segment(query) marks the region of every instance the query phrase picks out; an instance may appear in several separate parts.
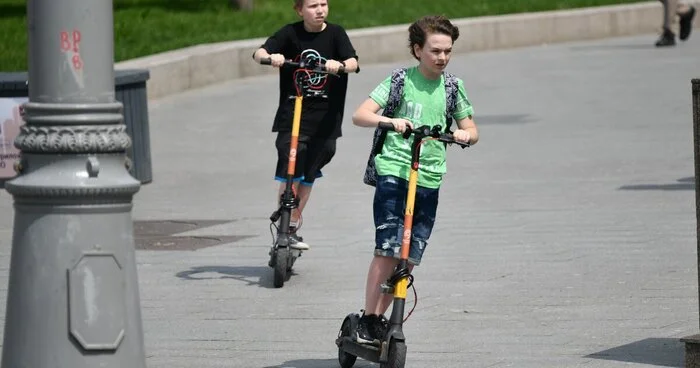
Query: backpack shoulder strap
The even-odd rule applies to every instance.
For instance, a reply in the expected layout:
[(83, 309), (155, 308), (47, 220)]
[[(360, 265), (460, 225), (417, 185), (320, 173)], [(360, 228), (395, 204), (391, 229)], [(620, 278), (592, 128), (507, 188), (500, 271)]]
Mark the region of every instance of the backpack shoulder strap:
[(458, 81), (457, 77), (452, 74), (445, 72), (446, 106), (446, 131), (450, 131), (454, 118), (454, 114), (456, 110), (457, 101), (459, 89)]
[(383, 116), (389, 117), (393, 117), (395, 112), (399, 107), (403, 94), (404, 81), (406, 74), (406, 68), (400, 68), (392, 71), (391, 81), (389, 94), (389, 98), (386, 106), (383, 112)]

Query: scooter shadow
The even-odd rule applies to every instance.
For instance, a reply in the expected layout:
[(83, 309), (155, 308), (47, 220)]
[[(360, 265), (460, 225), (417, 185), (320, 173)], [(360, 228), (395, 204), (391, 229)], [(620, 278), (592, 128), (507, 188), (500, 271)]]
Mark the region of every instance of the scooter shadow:
[[(280, 365), (263, 367), (264, 368), (338, 368), (339, 364), (337, 359), (303, 359), (301, 360), (294, 360), (288, 361)], [(374, 363), (358, 359), (352, 368), (376, 368), (380, 366)]]
[[(184, 280), (190, 280), (194, 281), (199, 280), (226, 279), (231, 279), (243, 282), (250, 286), (256, 286), (273, 289), (274, 288), (273, 277), (273, 272), (272, 268), (265, 266), (240, 266), (236, 267), (226, 266), (197, 266), (185, 271), (178, 272), (176, 276)], [(293, 270), (291, 277), (295, 274)]]

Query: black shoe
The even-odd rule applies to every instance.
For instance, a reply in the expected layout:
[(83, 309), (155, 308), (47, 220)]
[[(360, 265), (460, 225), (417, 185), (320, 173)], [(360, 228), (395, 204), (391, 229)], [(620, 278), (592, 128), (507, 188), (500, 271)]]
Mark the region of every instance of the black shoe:
[(356, 342), (363, 344), (374, 344), (378, 341), (372, 333), (374, 324), (377, 319), (377, 315), (365, 315), (363, 314), (359, 320), (356, 332)]
[(670, 30), (666, 29), (664, 29), (664, 30), (660, 37), (655, 44), (656, 47), (660, 47), (673, 46), (675, 45), (675, 35)]
[(679, 39), (684, 41), (688, 39), (692, 30), (692, 21), (694, 17), (695, 13), (695, 8), (691, 6), (689, 10), (684, 14), (680, 15), (680, 20), (679, 22), (680, 26)]
[(371, 335), (375, 337), (379, 340), (384, 340), (386, 334), (389, 328), (389, 321), (383, 316), (385, 315), (380, 315), (375, 319), (374, 323), (370, 326), (371, 330)]

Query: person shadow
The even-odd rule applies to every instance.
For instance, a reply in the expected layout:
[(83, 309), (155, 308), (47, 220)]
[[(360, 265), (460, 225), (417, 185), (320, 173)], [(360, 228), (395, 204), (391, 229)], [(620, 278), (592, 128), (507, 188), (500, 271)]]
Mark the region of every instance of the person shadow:
[[(200, 266), (192, 267), (188, 270), (178, 272), (176, 276), (181, 279), (194, 281), (199, 280), (226, 279), (231, 279), (243, 282), (250, 286), (257, 286), (271, 289), (275, 288), (273, 282), (273, 269), (266, 266), (220, 266), (213, 265), (209, 266)], [(294, 275), (293, 269), (291, 274)]]
[[(268, 366), (262, 368), (339, 368), (339, 363), (337, 359), (301, 359), (299, 360), (291, 360), (284, 363), (280, 365)], [(374, 363), (362, 360), (358, 358), (356, 362), (353, 366), (353, 368), (377, 368), (380, 366)]]

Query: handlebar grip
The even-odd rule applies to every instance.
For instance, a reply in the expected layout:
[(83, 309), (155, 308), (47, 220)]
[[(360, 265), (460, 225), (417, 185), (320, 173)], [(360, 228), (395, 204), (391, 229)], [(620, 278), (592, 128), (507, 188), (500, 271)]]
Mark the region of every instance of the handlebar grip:
[(392, 123), (383, 121), (381, 122), (379, 122), (378, 127), (379, 129), (388, 130), (394, 130), (394, 127)]
[[(345, 67), (343, 66), (341, 66), (338, 71), (340, 73), (348, 73), (345, 69)], [(360, 72), (360, 69), (359, 64), (354, 72), (356, 74)]]
[(456, 144), (460, 146), (461, 148), (465, 148), (470, 147), (470, 143), (465, 143), (459, 142), (455, 140), (453, 135), (451, 134), (443, 134), (437, 139), (440, 141), (449, 144)]
[(260, 60), (260, 64), (263, 65), (271, 65), (271, 58), (267, 57), (269, 58), (263, 58)]

